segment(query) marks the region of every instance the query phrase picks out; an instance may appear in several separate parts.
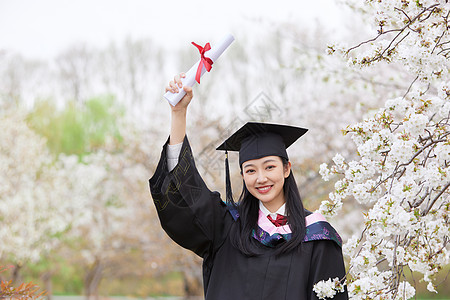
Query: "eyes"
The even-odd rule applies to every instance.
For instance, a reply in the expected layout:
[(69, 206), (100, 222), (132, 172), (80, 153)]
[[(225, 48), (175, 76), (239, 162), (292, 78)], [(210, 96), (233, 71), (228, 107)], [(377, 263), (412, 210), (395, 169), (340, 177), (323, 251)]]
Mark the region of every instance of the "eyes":
[[(245, 169), (245, 173), (251, 175), (249, 174), (254, 174), (256, 171), (256, 169), (251, 167)], [(276, 168), (276, 166), (274, 165), (267, 165), (265, 168), (265, 170), (270, 171)]]

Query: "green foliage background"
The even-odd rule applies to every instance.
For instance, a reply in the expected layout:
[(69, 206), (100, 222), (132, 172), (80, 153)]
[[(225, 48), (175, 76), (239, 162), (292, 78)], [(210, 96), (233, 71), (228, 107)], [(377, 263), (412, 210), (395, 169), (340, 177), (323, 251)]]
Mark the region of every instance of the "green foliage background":
[(49, 149), (56, 155), (63, 153), (68, 155), (73, 154), (77, 155), (81, 157), (105, 146), (105, 142), (113, 142), (118, 145), (123, 140), (119, 130), (119, 123), (124, 114), (124, 108), (119, 105), (112, 96), (106, 96), (102, 97), (92, 98), (82, 104), (72, 101), (67, 103), (64, 109), (58, 110), (56, 104), (50, 100), (43, 100), (36, 103), (34, 108), (28, 117), (28, 122), (31, 128), (46, 138)]

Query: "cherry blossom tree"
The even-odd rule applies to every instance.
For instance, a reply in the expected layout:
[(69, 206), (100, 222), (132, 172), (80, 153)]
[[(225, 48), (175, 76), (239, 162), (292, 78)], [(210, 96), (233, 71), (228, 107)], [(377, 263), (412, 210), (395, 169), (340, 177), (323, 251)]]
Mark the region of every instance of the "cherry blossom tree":
[[(343, 249), (345, 254), (350, 260), (346, 281), (351, 299), (411, 299), (415, 294), (415, 282), (409, 273), (420, 274), (430, 292), (436, 292), (436, 277), (450, 261), (449, 241), (450, 225), (449, 215), (450, 203), (450, 94), (448, 70), (450, 66), (448, 59), (449, 48), (448, 17), (450, 13), (450, 5), (445, 1), (380, 1), (346, 1), (367, 19), (378, 32), (375, 36), (351, 48), (330, 46), (330, 52), (345, 54), (351, 68), (371, 68), (378, 64), (389, 63), (414, 75), (412, 80), (402, 96), (387, 99), (383, 107), (368, 113), (363, 120), (346, 128), (343, 132), (350, 135), (357, 149), (358, 158), (347, 161), (341, 153), (334, 156), (332, 165), (321, 165), (320, 173), (325, 181), (336, 177), (335, 189), (321, 205), (320, 212), (326, 215), (336, 215), (350, 197), (369, 208), (364, 215), (364, 229), (348, 240)], [(343, 277), (320, 282), (314, 288), (320, 299), (330, 298), (343, 286)]]
[(141, 232), (133, 221), (136, 214), (130, 198), (125, 195), (130, 192), (126, 187), (128, 180), (127, 175), (137, 176), (142, 175), (142, 168), (135, 168), (118, 155), (114, 155), (102, 151), (85, 156), (80, 164), (76, 156), (68, 156), (61, 159), (65, 171), (70, 172), (72, 180), (71, 199), (78, 207), (70, 217), (73, 221), (69, 236), (76, 240), (75, 252), (79, 252), (83, 259), (77, 263), (86, 266), (85, 281), (85, 293), (88, 299), (95, 299), (98, 295), (98, 288), (105, 271), (116, 254), (120, 252), (126, 253), (134, 246), (133, 237)]
[(2, 142), (0, 146), (0, 183), (0, 229), (0, 257), (4, 260), (8, 260), (14, 263), (17, 271), (28, 261), (36, 262), (43, 255), (56, 247), (59, 242), (58, 235), (66, 230), (69, 225), (65, 216), (67, 207), (61, 200), (64, 194), (65, 180), (59, 176), (58, 170), (53, 166), (53, 159), (46, 147), (45, 139), (33, 132), (26, 124), (25, 120), (26, 114), (18, 108), (12, 109), (5, 108), (0, 117), (1, 130), (0, 134)]

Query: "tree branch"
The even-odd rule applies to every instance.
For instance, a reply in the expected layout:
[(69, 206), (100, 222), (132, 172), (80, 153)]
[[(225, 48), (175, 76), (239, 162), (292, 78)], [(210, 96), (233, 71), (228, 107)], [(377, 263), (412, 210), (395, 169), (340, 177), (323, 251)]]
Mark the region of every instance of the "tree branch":
[(448, 182), (440, 192), (436, 196), (431, 202), (430, 206), (422, 213), (422, 217), (423, 216), (427, 215), (435, 203), (443, 193), (447, 190), (450, 185), (450, 182)]
[(418, 74), (409, 86), (406, 92), (403, 96), (403, 99), (405, 99), (405, 98), (410, 91), (412, 87), (419, 77)]
[[(407, 24), (401, 28), (384, 31), (380, 30), (378, 35), (371, 39), (362, 42), (357, 45), (350, 48), (346, 51), (346, 56), (355, 49), (360, 47), (365, 44), (375, 41), (381, 36), (389, 33), (398, 32), (398, 34), (394, 37), (390, 43), (384, 50), (381, 54), (374, 58), (369, 61), (369, 63), (380, 59), (385, 52), (389, 49), (394, 42), (406, 29), (410, 29), (411, 31), (416, 32), (417, 31), (410, 27), (413, 23), (417, 21), (422, 22), (429, 18), (435, 9), (440, 4), (434, 4), (429, 7), (425, 8), (420, 12), (413, 18), (411, 19), (403, 10), (398, 8), (393, 9), (400, 11), (405, 15), (408, 20)], [(430, 11), (427, 17), (421, 20), (420, 18), (426, 11)], [(394, 48), (409, 34), (408, 32), (394, 47)]]

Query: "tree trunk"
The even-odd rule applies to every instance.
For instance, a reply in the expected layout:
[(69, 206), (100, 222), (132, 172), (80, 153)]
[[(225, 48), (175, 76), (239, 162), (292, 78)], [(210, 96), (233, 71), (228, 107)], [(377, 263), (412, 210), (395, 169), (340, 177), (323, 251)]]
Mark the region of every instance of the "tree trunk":
[(200, 273), (200, 277), (197, 271), (198, 270), (184, 270), (183, 273), (184, 288), (185, 294), (186, 299), (190, 299), (192, 297), (198, 297), (203, 294), (202, 277)]
[(100, 282), (102, 278), (103, 265), (100, 259), (96, 259), (93, 265), (88, 271), (86, 275), (84, 283), (85, 295), (85, 299), (88, 300), (97, 300), (99, 299), (98, 294), (98, 289)]
[(184, 285), (185, 299), (195, 299), (202, 295), (203, 295), (203, 284), (202, 286), (203, 280), (202, 273), (201, 262), (198, 258), (193, 255), (189, 255), (188, 257), (185, 257), (182, 270), (183, 276)]
[(17, 263), (14, 267), (14, 269), (12, 275), (12, 283), (15, 284), (19, 283), (21, 281), (20, 270), (22, 267), (23, 266), (19, 263)]
[(44, 272), (41, 276), (41, 278), (44, 284), (44, 289), (46, 292), (46, 298), (47, 300), (51, 300), (52, 298), (52, 272), (50, 271), (46, 271), (48, 272)]
[(192, 275), (193, 274), (187, 275), (185, 272), (184, 277), (184, 283), (185, 299), (194, 299), (202, 295), (203, 291), (202, 287), (202, 283), (201, 279), (200, 282), (197, 277)]

